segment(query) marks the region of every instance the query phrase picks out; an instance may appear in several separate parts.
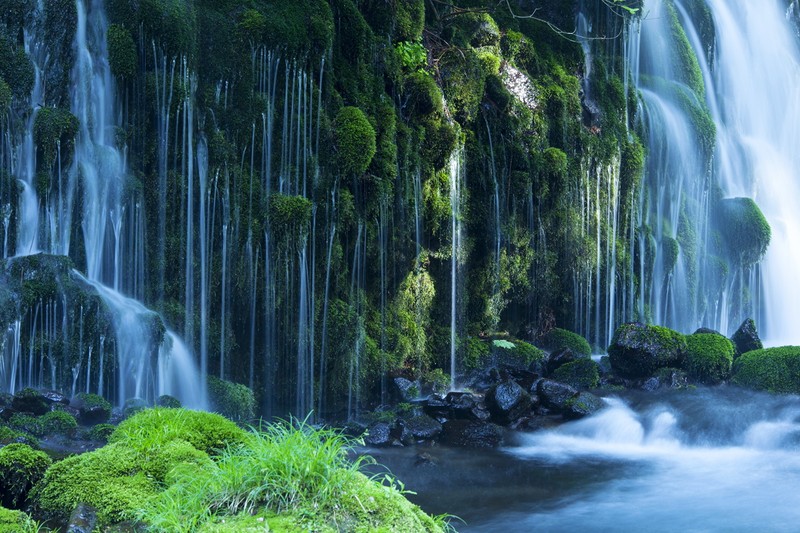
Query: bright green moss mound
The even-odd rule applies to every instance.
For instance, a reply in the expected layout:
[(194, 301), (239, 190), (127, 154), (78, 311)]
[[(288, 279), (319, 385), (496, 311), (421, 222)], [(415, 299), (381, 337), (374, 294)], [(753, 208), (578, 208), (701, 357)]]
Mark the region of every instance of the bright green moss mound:
[[(285, 50), (290, 56), (320, 56), (332, 46), (334, 31), (333, 15), (329, 3), (323, 0), (295, 0), (291, 2), (280, 0), (270, 0), (265, 7), (263, 25), (257, 23), (255, 27), (261, 30), (259, 34), (260, 39), (272, 48)], [(248, 26), (254, 26), (253, 21), (259, 19), (251, 15)], [(243, 20), (243, 24), (247, 25), (249, 21)]]
[(757, 204), (750, 198), (729, 198), (720, 201), (717, 210), (717, 225), (728, 249), (731, 258), (740, 260), (743, 265), (751, 265), (759, 261), (765, 254), (771, 239), (771, 228)]
[(356, 107), (348, 106), (339, 110), (335, 122), (335, 138), (340, 170), (346, 174), (361, 175), (366, 171), (376, 152), (376, 134), (373, 127), (362, 110)]
[(171, 409), (158, 407), (141, 411), (120, 424), (109, 438), (109, 443), (120, 443), (138, 450), (152, 450), (176, 440), (186, 441), (200, 451), (211, 454), (217, 453), (228, 445), (241, 443), (248, 434), (231, 421), (217, 414), (181, 409)]
[(770, 348), (751, 351), (744, 354), (737, 359), (733, 366), (733, 382), (744, 387), (779, 393), (791, 393), (800, 394), (800, 346), (786, 346), (782, 347)]
[(591, 355), (591, 348), (586, 339), (579, 335), (570, 331), (559, 328), (553, 328), (538, 341), (537, 345), (546, 351), (553, 352), (564, 348), (568, 348), (577, 355), (587, 356)]
[(553, 379), (560, 382), (568, 384), (579, 389), (591, 389), (596, 388), (599, 384), (599, 367), (592, 359), (584, 357), (558, 367), (553, 374)]
[(44, 475), (47, 468), (51, 465), (52, 461), (44, 452), (32, 449), (29, 445), (16, 443), (0, 448), (0, 500), (4, 506), (18, 508), (24, 504), (29, 491)]
[(716, 384), (729, 378), (734, 354), (734, 347), (730, 340), (721, 335), (706, 333), (698, 333), (686, 336), (687, 350), (684, 362), (684, 368), (689, 374), (691, 378), (701, 383), (710, 384)]
[(212, 410), (236, 422), (242, 423), (252, 420), (255, 416), (255, 400), (253, 391), (243, 384), (239, 384), (217, 378), (213, 376), (209, 376), (208, 381), (208, 391), (210, 404)]
[(0, 507), (0, 533), (37, 533), (39, 530), (36, 523), (33, 521), (23, 512), (10, 510)]
[(47, 413), (38, 419), (41, 421), (44, 434), (53, 434), (70, 435), (77, 429), (78, 425), (77, 421), (74, 416), (65, 411), (55, 410)]

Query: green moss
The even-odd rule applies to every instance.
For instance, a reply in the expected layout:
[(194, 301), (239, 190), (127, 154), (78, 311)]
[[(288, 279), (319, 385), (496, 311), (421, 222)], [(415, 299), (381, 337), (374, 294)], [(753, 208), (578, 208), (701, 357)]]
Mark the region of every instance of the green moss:
[(42, 158), (47, 168), (54, 163), (57, 155), (58, 144), (61, 144), (62, 153), (66, 153), (73, 143), (79, 127), (78, 119), (68, 111), (64, 109), (45, 107), (38, 111), (34, 125), (34, 138)]
[(15, 413), (8, 421), (9, 427), (15, 430), (29, 433), (37, 437), (42, 437), (45, 433), (44, 426), (40, 418), (19, 413)]
[(178, 408), (182, 407), (180, 400), (172, 396), (168, 395), (162, 395), (157, 398), (156, 402), (156, 406), (170, 408)]
[(468, 337), (462, 350), (462, 364), (467, 372), (479, 368), (483, 365), (485, 360), (491, 352), (490, 346), (487, 342), (475, 337)]
[(765, 217), (755, 202), (750, 198), (731, 198), (720, 200), (716, 212), (716, 222), (731, 258), (739, 261), (746, 266), (758, 262), (765, 254), (771, 238), (771, 229)]
[(36, 523), (24, 512), (10, 510), (0, 507), (0, 533), (37, 533), (41, 530)]
[(43, 452), (32, 449), (29, 445), (16, 443), (0, 448), (0, 496), (3, 506), (15, 508), (20, 508), (25, 502), (30, 489), (41, 479), (52, 462), (50, 458)]
[(229, 445), (241, 442), (247, 434), (231, 421), (217, 414), (177, 409), (162, 408), (158, 407), (140, 412), (120, 424), (109, 439), (109, 443), (121, 443), (138, 450), (154, 449), (175, 440), (185, 440), (199, 450), (211, 454), (215, 453)]
[(737, 358), (733, 366), (733, 382), (744, 387), (780, 393), (800, 393), (800, 346), (785, 346), (783, 347), (769, 348), (751, 351), (744, 354)]
[(707, 384), (716, 384), (729, 378), (734, 352), (734, 347), (730, 340), (721, 335), (701, 333), (686, 336), (687, 350), (683, 366), (693, 380)]
[(118, 77), (127, 79), (131, 79), (136, 75), (137, 61), (137, 53), (136, 46), (129, 30), (122, 26), (116, 24), (112, 24), (108, 26), (107, 35), (107, 41), (109, 61), (109, 65), (113, 74)]
[(56, 410), (47, 413), (39, 419), (43, 428), (44, 434), (52, 434), (71, 435), (77, 429), (78, 425), (74, 416), (64, 411)]
[(298, 0), (294, 2), (287, 2), (280, 0), (269, 0), (266, 4), (263, 11), (266, 17), (266, 26), (262, 35), (265, 44), (276, 49), (284, 49), (289, 56), (301, 56), (309, 54), (314, 57), (322, 56), (332, 45), (334, 30), (333, 16), (329, 3), (323, 0)]
[(255, 401), (253, 391), (243, 384), (239, 384), (217, 378), (213, 376), (208, 376), (208, 390), (210, 406), (212, 410), (236, 422), (243, 423), (251, 421), (255, 415)]
[(440, 90), (433, 77), (426, 72), (421, 71), (413, 73), (406, 77), (403, 87), (403, 93), (407, 103), (405, 104), (407, 112), (414, 116), (427, 115), (433, 113), (437, 113), (441, 114), (443, 110), (442, 95)]
[(362, 110), (356, 107), (348, 106), (340, 109), (335, 119), (335, 140), (337, 152), (338, 165), (342, 173), (349, 175), (360, 175), (365, 172), (376, 152), (376, 134), (373, 127)]
[(107, 443), (112, 433), (116, 430), (116, 426), (111, 424), (103, 423), (102, 424), (98, 424), (92, 427), (87, 434), (87, 435), (90, 440), (102, 442)]
[(590, 389), (597, 388), (599, 384), (599, 367), (591, 358), (583, 357), (565, 364), (557, 368), (553, 374), (553, 378), (560, 382), (568, 384), (578, 389)]
[(581, 356), (587, 356), (591, 355), (591, 348), (585, 338), (577, 334), (561, 328), (554, 328), (537, 341), (536, 345), (547, 351), (552, 352), (565, 348), (569, 348), (575, 354)]
[(0, 77), (0, 116), (4, 112), (10, 107), (13, 96), (12, 90), (10, 86)]
[(35, 81), (35, 74), (33, 65), (22, 47), (18, 46), (10, 39), (0, 31), (0, 79), (3, 79), (13, 96), (21, 100), (29, 97)]
[(0, 426), (0, 446), (1, 446), (17, 442), (22, 442), (36, 446), (38, 446), (38, 439), (34, 436), (23, 431), (16, 430), (6, 426)]
[(396, 3), (394, 40), (399, 41), (417, 41), (421, 39), (424, 26), (425, 16), (425, 4), (424, 0), (398, 0)]
[(278, 194), (272, 194), (269, 200), (269, 212), (268, 214), (271, 227), (277, 235), (290, 235), (297, 236), (306, 232), (311, 219), (312, 209), (312, 204), (310, 200), (302, 196), (294, 196)]
[(646, 378), (652, 376), (659, 368), (679, 366), (682, 362), (686, 352), (686, 343), (685, 336), (669, 328), (638, 323), (626, 323), (617, 328), (608, 350), (609, 357), (614, 371), (623, 377), (638, 378)]
[(111, 416), (112, 408), (111, 403), (101, 396), (93, 393), (78, 393), (75, 397), (75, 401), (82, 405), (81, 409), (90, 410), (98, 409), (107, 413), (106, 419)]
[(666, 6), (672, 37), (672, 42), (676, 48), (674, 53), (673, 60), (676, 70), (680, 80), (692, 89), (698, 99), (703, 99), (705, 94), (705, 88), (698, 60), (690, 43), (679, 21), (676, 9), (672, 3), (667, 3)]

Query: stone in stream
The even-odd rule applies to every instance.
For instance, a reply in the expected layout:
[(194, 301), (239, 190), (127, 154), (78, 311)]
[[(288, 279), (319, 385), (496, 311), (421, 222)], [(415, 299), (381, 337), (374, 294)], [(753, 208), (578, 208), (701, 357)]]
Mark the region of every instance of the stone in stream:
[(498, 425), (487, 422), (483, 422), (475, 420), (450, 420), (443, 425), (443, 432), (440, 440), (442, 443), (455, 446), (478, 448), (491, 448), (499, 446), (503, 439), (503, 429)]
[(548, 375), (551, 375), (556, 369), (565, 364), (575, 361), (577, 357), (573, 351), (569, 347), (565, 347), (554, 352), (548, 357), (546, 367)]
[(679, 333), (668, 328), (638, 323), (626, 323), (617, 329), (608, 350), (611, 364), (615, 373), (622, 377), (635, 379), (650, 377), (657, 369), (667, 367), (680, 367), (685, 355), (687, 348), (685, 337)]
[(441, 422), (451, 419), (456, 419), (479, 420), (484, 421), (490, 419), (490, 413), (478, 398), (471, 393), (463, 392), (450, 392), (444, 397), (437, 395), (431, 395), (423, 405), (423, 410), (425, 414)]
[(365, 445), (379, 447), (386, 447), (400, 444), (397, 438), (394, 425), (384, 422), (376, 422), (370, 426), (364, 438)]
[(501, 424), (509, 424), (515, 421), (530, 411), (532, 404), (530, 395), (518, 384), (512, 380), (508, 380), (491, 388), (486, 394), (485, 401), (488, 409), (495, 421)]
[(537, 388), (537, 394), (543, 406), (550, 409), (560, 412), (565, 411), (568, 407), (569, 401), (578, 395), (578, 391), (569, 385), (546, 379), (538, 381)]
[(434, 439), (440, 435), (442, 431), (442, 424), (428, 415), (423, 414), (399, 421), (402, 427), (402, 435), (401, 440), (405, 443), (411, 443), (421, 441)]
[(736, 350), (735, 357), (739, 356), (750, 351), (761, 349), (763, 348), (763, 344), (759, 337), (754, 320), (749, 318), (743, 322), (730, 338), (733, 343)]
[(594, 414), (605, 406), (605, 404), (602, 399), (588, 392), (580, 392), (577, 396), (569, 400), (566, 408), (563, 412), (564, 419), (572, 420), (579, 419)]
[(86, 504), (79, 504), (74, 510), (70, 516), (69, 522), (66, 531), (68, 533), (90, 533), (94, 531), (97, 521), (97, 514), (96, 509)]

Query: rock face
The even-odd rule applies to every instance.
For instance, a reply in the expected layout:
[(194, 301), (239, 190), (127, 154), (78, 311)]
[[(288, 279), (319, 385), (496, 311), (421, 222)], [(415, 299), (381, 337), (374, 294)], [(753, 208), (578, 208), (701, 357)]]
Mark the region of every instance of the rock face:
[(485, 399), (487, 407), (492, 416), (495, 421), (501, 424), (509, 424), (526, 414), (530, 409), (532, 404), (530, 395), (518, 384), (514, 381), (508, 380), (491, 388), (487, 393)]
[(637, 323), (630, 323), (620, 326), (617, 330), (608, 349), (611, 364), (614, 371), (619, 375), (626, 378), (646, 378), (652, 375), (657, 369), (667, 367), (680, 367), (687, 349), (686, 341), (683, 335), (667, 328)]
[(570, 348), (566, 347), (551, 353), (547, 361), (546, 367), (548, 375), (551, 375), (557, 369), (565, 364), (575, 361), (578, 358)]
[(542, 405), (548, 408), (561, 412), (567, 409), (569, 401), (578, 395), (578, 391), (569, 385), (546, 379), (538, 382), (537, 389), (537, 394), (541, 401)]
[(755, 323), (752, 318), (748, 318), (742, 323), (730, 339), (733, 343), (736, 350), (736, 357), (750, 351), (762, 349), (763, 345), (759, 337)]
[(389, 423), (383, 422), (377, 422), (369, 427), (368, 431), (364, 439), (366, 445), (378, 447), (384, 447), (392, 445), (396, 440), (393, 434), (393, 427)]
[(494, 424), (477, 421), (463, 420), (453, 420), (446, 422), (443, 426), (443, 430), (441, 441), (446, 444), (456, 446), (480, 448), (490, 448), (499, 446), (503, 438), (503, 428)]
[(392, 381), (394, 395), (399, 402), (410, 402), (416, 398), (419, 394), (419, 385), (416, 383), (402, 377), (395, 377)]

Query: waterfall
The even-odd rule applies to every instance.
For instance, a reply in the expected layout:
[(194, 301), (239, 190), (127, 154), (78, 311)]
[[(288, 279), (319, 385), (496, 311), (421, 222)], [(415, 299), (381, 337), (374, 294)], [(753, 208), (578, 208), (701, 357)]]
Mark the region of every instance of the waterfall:
[(462, 186), (464, 179), (464, 159), (463, 147), (459, 146), (451, 155), (449, 169), (451, 216), (451, 262), (450, 321), (450, 390), (456, 390), (456, 377), (458, 369), (457, 361), (459, 337), (460, 302), (459, 300), (460, 266), (463, 259), (462, 247), (463, 241), (461, 216)]

